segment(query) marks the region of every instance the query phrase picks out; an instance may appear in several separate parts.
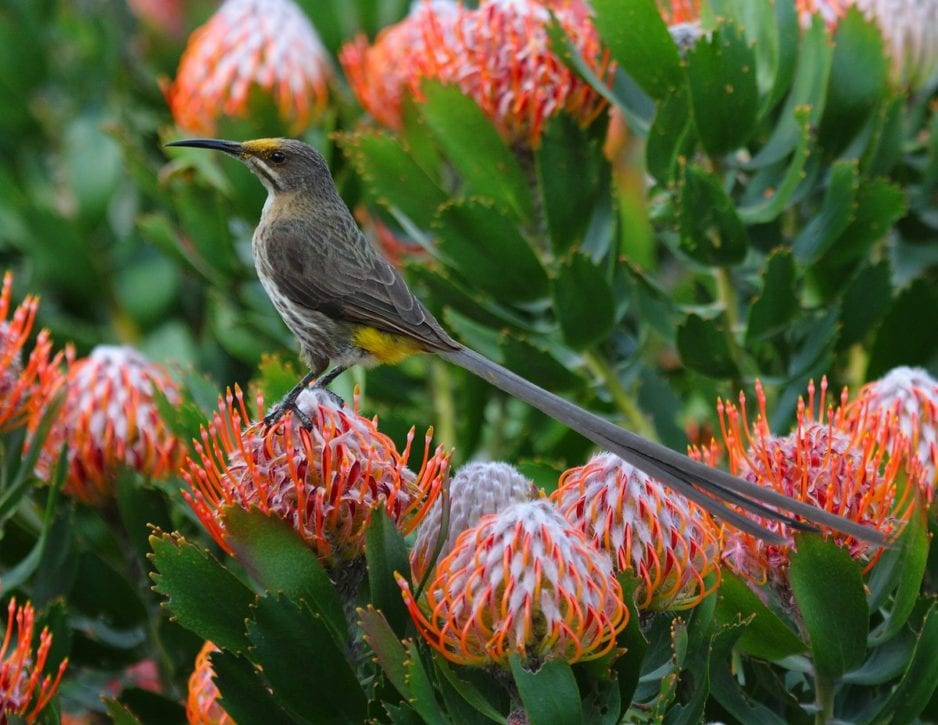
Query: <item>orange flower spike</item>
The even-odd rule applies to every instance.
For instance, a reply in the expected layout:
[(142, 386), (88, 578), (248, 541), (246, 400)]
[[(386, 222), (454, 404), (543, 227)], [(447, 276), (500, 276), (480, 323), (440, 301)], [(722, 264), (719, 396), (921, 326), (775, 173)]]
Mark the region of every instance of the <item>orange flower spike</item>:
[(489, 514), (459, 536), (451, 552), (437, 564), (436, 574), (419, 603), (413, 597), (408, 582), (398, 575), (405, 602), (418, 629), (432, 646), (453, 662), (470, 665), (507, 664), (509, 654), (518, 653), (530, 668), (555, 657), (572, 662), (600, 657), (615, 647), (615, 635), (627, 624), (628, 614), (608, 557), (591, 546), (585, 536), (573, 529), (546, 500), (516, 503), (496, 514)]
[(214, 681), (215, 674), (210, 658), (212, 654), (220, 651), (212, 642), (206, 641), (196, 657), (194, 669), (188, 680), (188, 694), (186, 702), (186, 712), (188, 723), (192, 725), (234, 725), (234, 721), (221, 705), (219, 701), (221, 694)]
[[(720, 532), (703, 510), (683, 497), (667, 492), (660, 483), (610, 453), (595, 455), (585, 466), (573, 468), (562, 474), (558, 488), (550, 497), (570, 524), (590, 538), (596, 547), (611, 555), (616, 570), (630, 570), (643, 581), (635, 594), (638, 608), (663, 610), (693, 607), (712, 590), (719, 580)], [(716, 575), (710, 587), (704, 581), (711, 573)]]
[[(0, 721), (5, 723), (9, 714), (24, 717), (27, 723), (33, 723), (55, 694), (67, 665), (67, 658), (62, 661), (54, 675), (43, 673), (53, 639), (47, 628), (43, 628), (39, 636), (39, 645), (34, 654), (32, 646), (35, 626), (35, 610), (29, 602), (18, 608), (14, 597), (8, 604), (6, 629), (0, 649)], [(16, 646), (10, 651), (15, 627)]]

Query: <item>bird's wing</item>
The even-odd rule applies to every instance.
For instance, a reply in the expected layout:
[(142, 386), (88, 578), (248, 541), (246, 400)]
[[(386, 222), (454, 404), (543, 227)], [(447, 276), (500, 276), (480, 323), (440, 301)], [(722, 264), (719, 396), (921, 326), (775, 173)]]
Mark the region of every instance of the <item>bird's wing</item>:
[(269, 258), (269, 271), (278, 289), (294, 303), (331, 316), (412, 338), (432, 350), (450, 350), (458, 347), (411, 291), (399, 273), (364, 236), (352, 217), (347, 214), (336, 215), (331, 224), (314, 225), (289, 221), (278, 222), (268, 230), (266, 247)]

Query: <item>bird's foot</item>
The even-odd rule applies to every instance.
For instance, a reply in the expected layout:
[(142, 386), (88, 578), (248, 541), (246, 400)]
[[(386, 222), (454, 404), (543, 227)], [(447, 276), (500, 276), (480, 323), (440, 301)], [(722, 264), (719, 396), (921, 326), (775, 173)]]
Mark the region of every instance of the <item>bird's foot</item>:
[[(310, 372), (295, 386), (285, 396), (264, 418), (265, 429), (272, 427), (283, 416), (286, 411), (291, 411), (303, 427), (308, 429), (313, 427), (312, 419), (297, 405), (297, 400), (302, 392), (307, 389), (310, 384), (316, 377), (316, 373)], [(340, 408), (345, 407), (345, 401), (337, 394), (325, 387), (342, 372), (345, 368), (336, 368), (317, 380), (312, 388), (321, 390), (327, 394), (335, 405)]]

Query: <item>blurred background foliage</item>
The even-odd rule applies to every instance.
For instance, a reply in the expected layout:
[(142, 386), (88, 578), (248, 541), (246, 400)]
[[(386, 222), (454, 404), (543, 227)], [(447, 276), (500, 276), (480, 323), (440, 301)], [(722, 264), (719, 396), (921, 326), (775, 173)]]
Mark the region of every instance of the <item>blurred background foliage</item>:
[[(544, 118), (540, 135), (508, 137), (452, 84), (420, 81), (421, 99), (404, 98), (397, 128), (381, 128), (360, 105), (362, 90), (344, 77), (338, 53), (357, 34), (372, 39), (411, 10), (404, 0), (300, 0), (320, 35), (333, 71), (327, 108), (299, 133), (260, 92), (251, 96), (248, 117), (219, 119), (218, 137), (299, 136), (324, 152), (344, 198), (376, 239), (397, 257), (418, 294), (457, 338), (540, 384), (681, 450), (690, 442), (708, 443), (716, 425), (712, 401), (765, 382), (775, 430), (787, 429), (807, 381), (828, 375), (832, 389), (857, 388), (900, 364), (938, 370), (938, 191), (938, 117), (933, 74), (909, 83), (890, 61), (879, 28), (854, 8), (830, 25), (784, 1), (711, 0), (683, 43), (675, 45), (652, 2), (592, 1), (595, 23), (611, 67), (585, 57), (560, 21), (550, 23), (551, 46), (574, 75), (608, 100), (613, 111), (578, 124), (580, 107)], [(164, 4), (178, 13), (162, 26), (137, 3), (118, 0), (4, 0), (0, 19), (0, 264), (15, 272), (15, 300), (31, 292), (42, 297), (37, 323), (83, 355), (102, 342), (129, 344), (177, 371), (204, 414), (221, 388), (264, 375), (269, 398), (289, 385), (285, 367), (302, 372), (291, 337), (264, 295), (253, 270), (249, 244), (265, 191), (241, 164), (194, 150), (168, 154), (160, 144), (182, 137), (165, 99), (190, 33), (217, 9), (209, 0)], [(72, 504), (41, 526), (42, 504), (55, 504), (55, 487), (37, 498), (37, 510), (4, 528), (2, 563), (14, 572), (42, 532), (41, 559), (3, 588), (29, 580), (28, 590), (78, 673), (61, 688), (70, 709), (101, 709), (97, 693), (125, 667), (157, 652), (163, 674), (180, 689), (201, 641), (159, 611), (159, 598), (147, 592), (144, 522), (199, 535), (173, 481), (141, 487), (120, 479), (114, 504), (103, 512)], [(333, 387), (348, 400), (360, 385), (365, 412), (379, 415), (382, 431), (401, 443), (411, 425), (431, 426), (459, 463), (476, 458), (508, 460), (550, 491), (559, 472), (588, 458), (588, 442), (472, 377), (432, 359), (416, 358), (394, 368), (349, 371)], [(169, 698), (141, 706), (153, 721), (181, 717)], [(659, 709), (674, 701), (674, 683), (649, 679), (642, 694), (662, 693)], [(666, 660), (680, 632), (656, 624)], [(912, 615), (918, 632), (929, 611), (923, 598)], [(193, 435), (201, 418), (195, 414), (178, 425)], [(885, 654), (913, 649), (908, 636)], [(135, 688), (125, 703), (149, 697)]]

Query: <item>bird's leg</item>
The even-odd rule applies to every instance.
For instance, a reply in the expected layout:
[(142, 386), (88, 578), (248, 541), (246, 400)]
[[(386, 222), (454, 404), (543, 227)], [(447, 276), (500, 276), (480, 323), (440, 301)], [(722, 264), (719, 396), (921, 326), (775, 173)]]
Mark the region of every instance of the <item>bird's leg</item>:
[(312, 420), (297, 406), (296, 401), (300, 394), (304, 390), (315, 380), (314, 388), (321, 389), (331, 397), (337, 406), (342, 407), (346, 404), (341, 397), (325, 387), (346, 370), (345, 366), (338, 366), (317, 379), (317, 371), (309, 371), (287, 394), (282, 400), (264, 419), (265, 426), (269, 427), (276, 423), (286, 410), (292, 410), (299, 420), (302, 426), (308, 428), (312, 428)]

